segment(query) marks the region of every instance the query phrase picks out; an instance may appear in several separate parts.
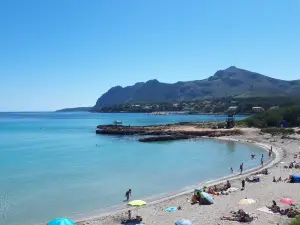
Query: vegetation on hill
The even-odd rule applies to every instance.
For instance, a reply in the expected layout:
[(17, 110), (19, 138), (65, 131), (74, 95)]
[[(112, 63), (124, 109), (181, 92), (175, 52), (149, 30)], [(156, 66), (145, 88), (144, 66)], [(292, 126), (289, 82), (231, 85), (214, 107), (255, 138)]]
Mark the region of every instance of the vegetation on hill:
[(201, 80), (173, 83), (175, 84), (162, 83), (156, 80), (152, 80), (145, 82), (136, 83), (135, 85), (126, 87), (117, 86), (110, 89), (97, 100), (94, 110), (99, 110), (105, 107), (128, 104), (138, 104), (162, 103), (199, 100), (208, 99), (218, 99), (230, 96), (243, 99), (253, 97), (273, 97), (275, 92), (277, 96), (285, 96), (300, 95), (300, 80), (292, 81), (288, 81), (280, 80), (269, 77), (253, 72), (233, 67), (226, 68), (228, 69), (218, 71), (212, 76), (206, 79)]
[(259, 106), (265, 109), (269, 109), (275, 106), (280, 108), (288, 106), (297, 105), (300, 101), (300, 97), (262, 97), (242, 98), (238, 98), (229, 97), (225, 98), (215, 99), (214, 98), (202, 100), (184, 101), (175, 102), (153, 103), (144, 104), (142, 103), (134, 104), (130, 104), (130, 103), (104, 107), (99, 110), (94, 111), (107, 112), (145, 112), (170, 111), (174, 111), (178, 112), (181, 111), (193, 113), (206, 113), (223, 114), (228, 112), (230, 106), (236, 107), (234, 111), (237, 114), (249, 114), (253, 113), (252, 108)]
[(241, 124), (245, 124), (246, 126), (253, 127), (265, 128), (270, 127), (279, 127), (283, 126), (292, 127), (296, 127), (300, 126), (300, 106), (291, 106), (289, 107), (281, 108), (274, 110), (268, 110), (254, 115), (246, 119), (239, 122)]

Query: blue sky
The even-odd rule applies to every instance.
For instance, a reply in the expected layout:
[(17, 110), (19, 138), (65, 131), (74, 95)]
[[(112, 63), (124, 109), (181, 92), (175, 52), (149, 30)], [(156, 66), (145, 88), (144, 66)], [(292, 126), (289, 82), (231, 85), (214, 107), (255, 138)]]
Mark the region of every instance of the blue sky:
[(69, 107), (94, 105), (98, 97), (111, 87), (117, 85), (124, 86), (155, 78), (164, 82), (171, 82), (200, 79), (213, 75), (217, 70), (226, 68), (232, 65), (274, 77), (288, 80), (299, 79), (300, 39), (300, 0), (281, 1), (271, 0), (189, 0), (185, 1), (169, 0), (80, 0), (0, 0), (0, 74), (1, 78), (0, 99), (0, 111), (23, 111), (52, 110)]

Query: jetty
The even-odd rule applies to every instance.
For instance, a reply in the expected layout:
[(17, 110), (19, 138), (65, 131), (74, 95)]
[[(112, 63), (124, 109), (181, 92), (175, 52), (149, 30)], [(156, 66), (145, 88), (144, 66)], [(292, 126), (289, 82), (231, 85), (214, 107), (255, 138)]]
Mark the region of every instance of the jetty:
[(102, 135), (125, 135), (148, 136), (146, 137), (141, 137), (138, 141), (142, 142), (167, 141), (174, 140), (190, 139), (200, 137), (213, 137), (230, 136), (239, 135), (243, 132), (239, 129), (221, 129), (205, 128), (201, 127), (196, 123), (180, 123), (178, 124), (155, 125), (149, 126), (134, 126), (112, 125), (101, 125), (97, 126), (96, 133)]

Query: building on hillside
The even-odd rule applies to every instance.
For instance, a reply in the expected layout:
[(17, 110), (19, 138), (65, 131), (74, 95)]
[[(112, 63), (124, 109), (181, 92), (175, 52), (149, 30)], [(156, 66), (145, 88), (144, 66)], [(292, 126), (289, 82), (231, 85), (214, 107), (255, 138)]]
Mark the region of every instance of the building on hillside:
[(230, 106), (227, 111), (230, 112), (235, 112), (237, 110), (237, 106)]
[(273, 106), (268, 109), (270, 110), (275, 110), (279, 109), (279, 106)]
[(255, 112), (263, 112), (264, 110), (264, 108), (260, 107), (252, 107), (252, 111)]

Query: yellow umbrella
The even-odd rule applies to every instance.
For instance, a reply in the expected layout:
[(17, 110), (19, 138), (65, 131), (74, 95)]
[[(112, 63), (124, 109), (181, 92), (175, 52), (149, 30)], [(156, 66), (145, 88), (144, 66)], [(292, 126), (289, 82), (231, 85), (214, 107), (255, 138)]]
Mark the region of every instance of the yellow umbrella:
[(144, 206), (148, 204), (144, 201), (140, 200), (134, 200), (130, 202), (129, 201), (128, 205), (131, 206), (137, 207), (137, 215), (138, 213), (138, 207)]
[(138, 207), (147, 205), (148, 204), (144, 201), (140, 200), (134, 200), (130, 202), (129, 201), (128, 205)]
[(252, 199), (246, 199), (248, 198), (240, 200), (238, 204), (243, 205), (247, 205), (255, 203), (256, 201)]

